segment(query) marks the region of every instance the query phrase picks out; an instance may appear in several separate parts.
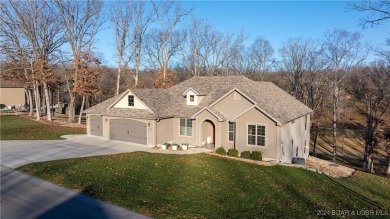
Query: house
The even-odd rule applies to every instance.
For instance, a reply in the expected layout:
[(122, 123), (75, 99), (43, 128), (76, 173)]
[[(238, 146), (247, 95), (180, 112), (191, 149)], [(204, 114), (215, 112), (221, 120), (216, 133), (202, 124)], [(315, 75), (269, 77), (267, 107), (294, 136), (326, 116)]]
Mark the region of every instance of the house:
[(24, 105), (26, 102), (25, 90), (24, 87), (8, 81), (1, 80), (0, 85), (0, 104), (3, 106), (9, 107), (14, 106)]
[(270, 82), (259, 82), (253, 81), (243, 76), (230, 76), (226, 77), (193, 77), (168, 89), (138, 89), (128, 90), (118, 96), (105, 101), (84, 111), (87, 115), (87, 134), (99, 136), (110, 139), (152, 146), (171, 141), (178, 143), (188, 143), (194, 146), (215, 146), (215, 148), (222, 146), (227, 150), (235, 147), (239, 152), (256, 150), (263, 151), (263, 157), (286, 163), (291, 163), (292, 157), (307, 157), (309, 152), (310, 115), (312, 110), (278, 87)]

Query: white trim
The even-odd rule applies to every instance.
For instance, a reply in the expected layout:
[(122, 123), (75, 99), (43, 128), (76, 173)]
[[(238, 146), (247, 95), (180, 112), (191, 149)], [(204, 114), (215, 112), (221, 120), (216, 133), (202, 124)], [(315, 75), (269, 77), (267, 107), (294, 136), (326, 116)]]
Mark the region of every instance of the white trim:
[(208, 107), (207, 106), (203, 108), (190, 117), (191, 119), (195, 119), (195, 117), (205, 110), (209, 111), (212, 115), (216, 117), (218, 121), (223, 121), (223, 119), (221, 118), (216, 114)]
[(257, 102), (252, 99), (245, 94), (237, 88), (235, 87), (220, 98), (210, 105), (210, 107), (214, 106), (216, 104), (226, 97), (230, 94), (235, 91), (239, 93), (251, 102), (253, 103), (251, 104), (257, 104)]
[[(128, 90), (127, 90), (120, 95), (119, 98), (112, 103), (107, 109), (108, 110), (115, 106), (118, 102), (124, 98), (125, 96), (132, 95), (134, 96), (134, 105), (136, 100), (136, 99), (140, 101), (140, 103), (144, 106), (149, 110), (153, 112), (141, 99), (132, 92), (131, 91), (129, 88)], [(136, 109), (138, 108), (134, 108), (134, 106), (129, 106), (128, 110), (129, 109)]]
[[(261, 149), (268, 149), (267, 142), (268, 144), (268, 124), (264, 123), (254, 122), (246, 122), (246, 131), (245, 135), (246, 139), (246, 145), (247, 147), (251, 147)], [(256, 131), (257, 133), (257, 126), (264, 126), (265, 128), (265, 146), (253, 145), (249, 144), (248, 139), (248, 126), (251, 125), (255, 125), (256, 127)], [(257, 143), (257, 134), (255, 134), (256, 138), (255, 142)]]
[(128, 89), (120, 95), (119, 96), (112, 104), (107, 107), (107, 110), (111, 108), (118, 102), (123, 98), (124, 98), (125, 94), (126, 96), (130, 90), (131, 89)]
[[(230, 131), (229, 130), (229, 123), (237, 123), (234, 121), (227, 121), (227, 141), (228, 143), (232, 143), (235, 141), (233, 140), (231, 141), (229, 138)], [(236, 129), (235, 131), (236, 127), (237, 126), (234, 126), (234, 130), (233, 132), (234, 134), (233, 139), (234, 139), (236, 135)]]
[(240, 117), (242, 116), (251, 110), (255, 108), (275, 122), (280, 126), (284, 124), (282, 123), (270, 115), (258, 106), (256, 105), (254, 105), (250, 107), (247, 110), (243, 111), (243, 112), (232, 119), (228, 120), (234, 122), (236, 120)]
[(183, 92), (183, 96), (186, 96), (189, 91), (193, 91), (196, 95), (199, 95), (199, 93), (195, 91), (192, 87), (188, 88), (187, 90)]
[[(178, 136), (182, 137), (193, 138), (194, 138), (194, 123), (192, 119), (190, 118), (178, 118), (179, 125), (178, 126)], [(180, 127), (180, 120), (183, 119), (190, 120), (191, 122), (192, 134), (191, 136), (185, 135), (181, 135), (180, 130), (181, 125)], [(186, 134), (187, 132), (187, 128), (188, 128), (186, 125), (185, 129), (186, 127)]]

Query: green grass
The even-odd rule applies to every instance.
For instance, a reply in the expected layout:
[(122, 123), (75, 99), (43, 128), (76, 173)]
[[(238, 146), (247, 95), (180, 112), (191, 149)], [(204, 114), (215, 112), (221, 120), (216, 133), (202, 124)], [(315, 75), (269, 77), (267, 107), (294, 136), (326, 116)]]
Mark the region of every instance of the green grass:
[(302, 169), (280, 166), (261, 166), (220, 158), (205, 154), (187, 155), (153, 154), (142, 152), (134, 153), (62, 160), (31, 164), (19, 168), (21, 171), (61, 185), (137, 212), (159, 218), (277, 218), (281, 217), (298, 218), (312, 218), (317, 216), (316, 210), (362, 210), (379, 209), (390, 210), (390, 180), (385, 178), (360, 172), (356, 177), (343, 179), (333, 178)]
[(0, 140), (53, 140), (62, 139), (61, 136), (68, 134), (85, 134), (85, 128), (75, 128), (56, 125), (49, 125), (45, 124), (26, 118), (20, 116), (12, 115), (0, 115)]

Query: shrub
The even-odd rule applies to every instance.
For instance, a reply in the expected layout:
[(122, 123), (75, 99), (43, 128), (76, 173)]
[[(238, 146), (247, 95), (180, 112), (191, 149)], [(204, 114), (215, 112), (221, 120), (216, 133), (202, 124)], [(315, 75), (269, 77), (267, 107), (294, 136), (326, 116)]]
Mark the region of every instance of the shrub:
[(216, 151), (216, 153), (222, 155), (226, 155), (226, 151), (223, 147), (219, 147)]
[(234, 157), (238, 157), (239, 153), (238, 150), (234, 149), (229, 149), (227, 153), (228, 156)]
[(250, 159), (251, 155), (251, 152), (249, 151), (244, 151), (242, 152), (241, 153), (241, 158)]
[(262, 159), (262, 152), (260, 151), (252, 151), (252, 153), (250, 157), (250, 159), (255, 160), (261, 161)]

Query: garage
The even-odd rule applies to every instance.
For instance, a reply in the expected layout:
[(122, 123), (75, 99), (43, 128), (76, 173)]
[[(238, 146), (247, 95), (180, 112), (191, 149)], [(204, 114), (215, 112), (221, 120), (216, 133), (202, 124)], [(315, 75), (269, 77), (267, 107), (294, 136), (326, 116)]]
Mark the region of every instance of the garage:
[(125, 119), (111, 119), (110, 122), (110, 139), (115, 140), (130, 142), (146, 145), (147, 143), (147, 127), (146, 123), (135, 120)]
[(103, 136), (103, 118), (102, 116), (92, 115), (90, 117), (90, 134), (92, 135), (99, 136)]

